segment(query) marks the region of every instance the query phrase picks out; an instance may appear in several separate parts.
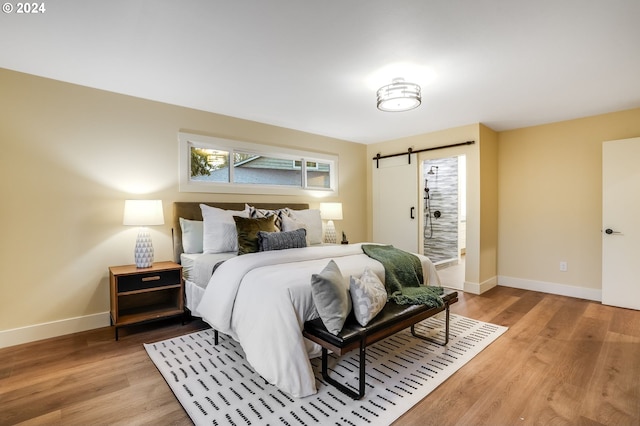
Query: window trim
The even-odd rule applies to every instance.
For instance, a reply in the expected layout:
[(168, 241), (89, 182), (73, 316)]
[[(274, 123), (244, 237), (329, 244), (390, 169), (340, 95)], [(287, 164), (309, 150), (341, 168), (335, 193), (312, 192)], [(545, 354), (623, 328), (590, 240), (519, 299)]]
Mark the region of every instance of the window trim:
[[(220, 138), (189, 133), (178, 132), (179, 146), (179, 192), (231, 193), (256, 194), (289, 195), (307, 195), (311, 194), (338, 195), (338, 156), (330, 154), (286, 148), (281, 147)], [(191, 169), (191, 162), (190, 149), (194, 146), (209, 149), (228, 151), (231, 159), (234, 151), (278, 158), (296, 160), (302, 160), (302, 181), (300, 187), (292, 186), (260, 184), (245, 184), (233, 182), (233, 168), (230, 161), (229, 182), (217, 182), (195, 181), (190, 179)], [(307, 183), (306, 161), (329, 163), (329, 188), (309, 187)]]

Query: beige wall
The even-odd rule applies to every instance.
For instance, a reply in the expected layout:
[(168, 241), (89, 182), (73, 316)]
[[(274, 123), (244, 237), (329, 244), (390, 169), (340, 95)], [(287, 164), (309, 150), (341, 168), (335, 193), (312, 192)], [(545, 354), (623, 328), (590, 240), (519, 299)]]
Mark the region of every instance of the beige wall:
[[(602, 141), (640, 136), (640, 109), (625, 111), (497, 133), (481, 123), (367, 146), (367, 163), (368, 205), (371, 206), (371, 171), (375, 163), (371, 159), (378, 151), (382, 155), (406, 151), (410, 147), (415, 150), (472, 139), (479, 143), (474, 145), (427, 152), (420, 155), (420, 160), (463, 154), (467, 156), (468, 180), (467, 209), (467, 244), (465, 290), (482, 293), (497, 284), (600, 300), (601, 278), (601, 181)], [(369, 240), (372, 236), (372, 212), (369, 208), (368, 220)], [(562, 261), (568, 262), (568, 272), (561, 272), (558, 265)]]
[[(372, 206), (371, 172), (376, 163), (371, 159), (378, 153), (384, 155), (405, 152), (411, 147), (414, 151), (423, 149), (475, 140), (474, 144), (423, 152), (419, 156), (419, 162), (432, 158), (438, 158), (465, 155), (467, 159), (467, 222), (465, 279), (464, 290), (479, 294), (496, 284), (497, 230), (495, 214), (497, 207), (497, 136), (493, 131), (478, 123), (466, 126), (375, 144), (367, 145), (367, 163), (368, 205)], [(367, 217), (369, 233), (367, 238), (372, 239), (372, 211), (369, 207)], [(416, 232), (424, 225), (418, 221)], [(420, 203), (419, 194), (416, 194), (416, 202)]]
[(497, 282), (498, 226), (498, 134), (484, 125), (480, 125), (480, 185), (480, 230), (479, 283), (483, 283), (485, 288), (494, 286)]
[[(498, 267), (500, 284), (539, 288), (550, 288), (589, 298), (598, 298), (601, 285), (602, 141), (640, 136), (640, 109), (626, 111), (503, 132), (499, 133), (498, 174), (499, 209)], [(560, 272), (559, 261), (568, 262), (568, 272)]]
[[(178, 130), (253, 142), (325, 152), (340, 155), (340, 194), (328, 201), (343, 201), (344, 220), (335, 222), (339, 232), (344, 229), (352, 243), (372, 239), (371, 172), (375, 153), (387, 154), (472, 140), (477, 144), (420, 154), (420, 159), (466, 154), (468, 171), (466, 290), (482, 290), (493, 285), (497, 273), (499, 284), (563, 293), (562, 286), (594, 295), (600, 290), (601, 262), (601, 141), (640, 136), (640, 109), (497, 133), (479, 123), (367, 146), (243, 120), (124, 96), (0, 69), (0, 135), (3, 153), (0, 157), (1, 218), (4, 225), (0, 253), (0, 348), (17, 336), (24, 337), (41, 324), (52, 335), (105, 325), (109, 308), (107, 266), (131, 263), (136, 230), (121, 225), (124, 199), (132, 198), (161, 198), (164, 202), (166, 226), (151, 229), (157, 259), (171, 259), (170, 215), (172, 202), (201, 200), (309, 202), (314, 207), (321, 201), (310, 197), (178, 193), (178, 151), (177, 134)], [(559, 272), (559, 261), (568, 261), (568, 272)], [(35, 330), (31, 340), (44, 337)]]
[[(178, 193), (178, 147), (177, 134), (179, 130), (259, 143), (337, 154), (339, 158), (339, 196), (327, 200), (343, 202), (344, 220), (335, 222), (338, 232), (344, 229), (353, 243), (366, 239), (366, 224), (361, 220), (366, 198), (366, 149), (363, 145), (92, 89), (0, 69), (0, 133), (2, 152), (0, 158), (1, 212), (3, 235), (0, 245), (0, 337), (0, 346), (15, 334), (1, 332), (56, 321), (68, 322), (68, 326), (57, 324), (49, 325), (64, 331), (74, 327), (108, 325), (105, 314), (109, 309), (108, 266), (133, 263), (133, 249), (137, 230), (122, 225), (123, 202), (129, 198), (163, 199), (166, 226), (151, 228), (157, 260), (172, 259), (170, 220), (172, 202), (209, 200), (307, 202), (316, 208), (321, 200), (310, 197), (222, 194)], [(93, 319), (84, 322), (77, 317)]]

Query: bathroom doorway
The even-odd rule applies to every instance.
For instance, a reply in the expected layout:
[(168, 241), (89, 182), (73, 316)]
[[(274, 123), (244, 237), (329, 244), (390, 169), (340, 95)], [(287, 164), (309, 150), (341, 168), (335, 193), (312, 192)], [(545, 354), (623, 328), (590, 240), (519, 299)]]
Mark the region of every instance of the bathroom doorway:
[(461, 155), (442, 158), (427, 159), (422, 162), (423, 234), (423, 253), (431, 259), (439, 270), (449, 267), (457, 266), (463, 262), (466, 245), (466, 155)]

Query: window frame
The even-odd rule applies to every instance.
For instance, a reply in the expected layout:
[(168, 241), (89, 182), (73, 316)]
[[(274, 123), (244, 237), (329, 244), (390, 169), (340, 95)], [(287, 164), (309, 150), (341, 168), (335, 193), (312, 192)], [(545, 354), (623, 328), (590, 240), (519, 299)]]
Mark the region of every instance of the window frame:
[[(293, 149), (208, 136), (189, 133), (178, 132), (179, 146), (179, 192), (227, 193), (290, 195), (297, 195), (320, 194), (324, 196), (338, 195), (338, 155)], [(301, 171), (302, 177), (300, 186), (296, 186), (269, 184), (246, 184), (233, 182), (234, 178), (233, 156), (234, 152), (248, 153), (273, 158), (295, 161), (301, 161)], [(218, 182), (196, 181), (191, 179), (191, 147), (225, 151), (229, 153), (229, 182)], [(321, 162), (329, 164), (329, 188), (322, 188), (308, 185), (307, 162)]]

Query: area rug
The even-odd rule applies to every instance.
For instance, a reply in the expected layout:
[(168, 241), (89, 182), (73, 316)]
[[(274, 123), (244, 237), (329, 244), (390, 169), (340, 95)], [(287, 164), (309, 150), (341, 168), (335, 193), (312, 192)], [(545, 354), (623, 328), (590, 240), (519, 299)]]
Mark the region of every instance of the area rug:
[[(294, 398), (267, 383), (247, 362), (239, 343), (220, 333), (219, 345), (214, 345), (214, 332), (210, 329), (151, 344), (144, 344), (147, 352), (192, 420), (197, 425), (311, 425), (317, 424), (358, 425), (384, 425), (392, 423), (505, 332), (507, 328), (451, 314), (449, 345), (443, 347), (412, 337), (408, 329), (400, 332), (367, 348), (366, 394), (361, 400), (355, 401), (323, 381), (320, 371), (320, 358), (312, 359), (318, 393), (305, 398)], [(330, 375), (357, 391), (358, 375), (358, 353), (354, 351), (339, 358), (333, 356), (330, 360)], [(444, 315), (437, 315), (416, 325), (416, 332), (441, 339), (444, 334)]]

